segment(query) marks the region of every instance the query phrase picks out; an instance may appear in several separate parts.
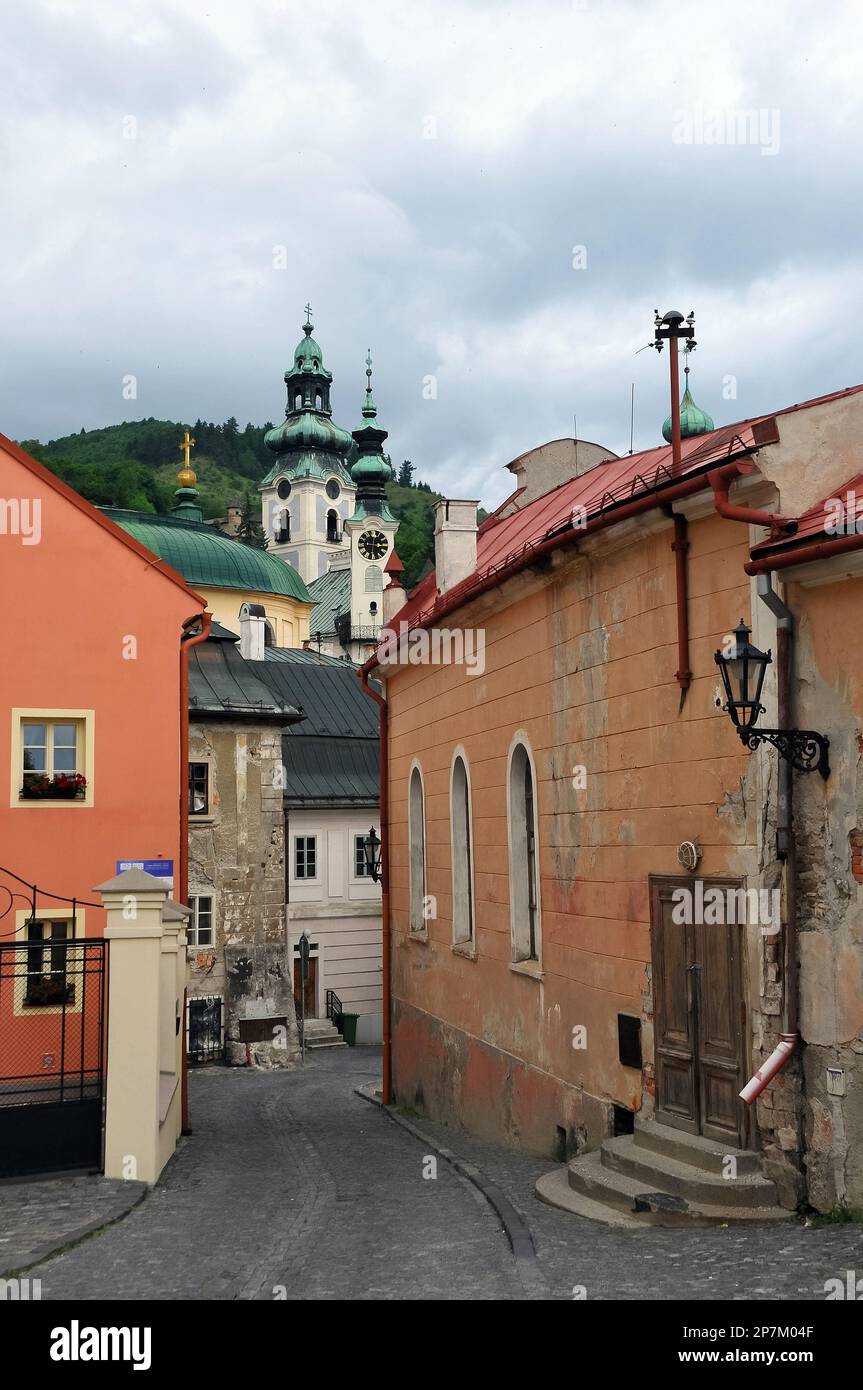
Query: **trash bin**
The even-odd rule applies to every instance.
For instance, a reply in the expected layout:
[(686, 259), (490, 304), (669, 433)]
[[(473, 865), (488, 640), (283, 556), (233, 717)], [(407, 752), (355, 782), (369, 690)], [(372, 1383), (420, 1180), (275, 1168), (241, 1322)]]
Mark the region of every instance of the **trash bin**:
[(341, 1017), (341, 1031), (345, 1042), (350, 1046), (356, 1046), (356, 1038), (358, 1015), (350, 1013), (343, 1013)]

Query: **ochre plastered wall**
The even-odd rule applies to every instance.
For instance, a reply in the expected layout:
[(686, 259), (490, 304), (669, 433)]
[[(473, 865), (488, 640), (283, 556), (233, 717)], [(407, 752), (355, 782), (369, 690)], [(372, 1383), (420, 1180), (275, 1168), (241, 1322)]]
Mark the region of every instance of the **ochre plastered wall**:
[[(591, 543), (589, 556), (564, 555), (561, 564), (514, 583), (453, 616), (485, 631), (485, 673), (469, 676), (463, 666), (406, 666), (389, 675), (391, 842), (395, 1085), (400, 1102), (418, 1101), (441, 1117), (548, 1153), (561, 1126), (569, 1144), (595, 1143), (607, 1130), (611, 1102), (638, 1109), (651, 1086), (648, 874), (679, 874), (676, 851), (682, 839), (699, 839), (704, 851), (700, 873), (751, 876), (758, 871), (756, 803), (741, 787), (751, 768), (728, 721), (716, 711), (714, 651), (740, 616), (750, 616), (749, 582), (743, 573), (748, 528), (711, 515), (690, 525), (690, 658), (695, 678), (681, 712), (677, 681), (677, 629), (671, 524), (658, 518), (650, 535), (605, 533)], [(542, 979), (511, 970), (505, 773), (510, 742), (519, 728), (528, 736), (537, 766), (541, 887)], [(452, 952), (449, 783), (452, 750), (457, 743), (467, 750), (473, 793), (477, 959)], [(422, 764), (426, 792), (427, 892), (438, 900), (426, 942), (408, 937), (407, 779), (414, 757)], [(619, 1065), (617, 1012), (643, 1016), (646, 1075)], [(587, 1028), (588, 1047), (573, 1049), (573, 1027)], [(584, 791), (573, 789), (573, 771), (583, 765), (588, 773)]]

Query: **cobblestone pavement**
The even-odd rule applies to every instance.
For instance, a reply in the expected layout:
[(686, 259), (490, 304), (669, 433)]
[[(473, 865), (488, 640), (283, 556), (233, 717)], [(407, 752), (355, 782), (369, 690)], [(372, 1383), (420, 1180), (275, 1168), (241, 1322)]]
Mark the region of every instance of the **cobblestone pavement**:
[(413, 1299), (517, 1299), (524, 1296), (516, 1266), (498, 1220), (482, 1197), (440, 1162), (437, 1181), (423, 1179), (423, 1148), (379, 1109), (356, 1096), (353, 1088), (377, 1074), (380, 1060), (376, 1048), (313, 1054), (303, 1072), (287, 1073), (210, 1068), (191, 1075), (192, 1137), (182, 1141), (160, 1184), (123, 1221), (30, 1272), (42, 1280), (42, 1299)]
[(5, 1182), (0, 1185), (0, 1275), (27, 1269), (50, 1252), (81, 1238), (94, 1228), (103, 1227), (125, 1215), (147, 1192), (146, 1184), (108, 1180), (86, 1175), (33, 1182)]
[(826, 1279), (843, 1278), (848, 1269), (863, 1275), (863, 1226), (856, 1224), (816, 1228), (795, 1220), (786, 1224), (740, 1228), (616, 1230), (545, 1205), (533, 1196), (535, 1180), (553, 1169), (554, 1163), (475, 1138), (410, 1114), (411, 1124), (482, 1171), (507, 1195), (529, 1224), (541, 1269), (552, 1297), (573, 1299), (575, 1287), (582, 1286), (588, 1299), (711, 1300), (824, 1300)]
[[(423, 1145), (379, 1108), (354, 1094), (354, 1087), (374, 1081), (380, 1067), (376, 1048), (313, 1054), (303, 1072), (282, 1074), (210, 1067), (191, 1075), (193, 1137), (183, 1140), (158, 1186), (120, 1222), (30, 1271), (42, 1281), (42, 1299), (394, 1299), (509, 1300), (543, 1296), (570, 1300), (581, 1285), (588, 1299), (823, 1299), (825, 1280), (863, 1269), (863, 1227), (816, 1229), (797, 1224), (746, 1229), (617, 1231), (545, 1206), (533, 1198), (533, 1183), (551, 1164), (410, 1116), (431, 1140)], [(513, 1257), (499, 1220), (481, 1195), (439, 1159), (435, 1181), (423, 1178), (424, 1162), (438, 1142), (481, 1170), (507, 1195), (529, 1224), (539, 1257), (532, 1270)], [(25, 1196), (40, 1245), (59, 1183), (7, 1187), (0, 1192), (0, 1218), (10, 1193)], [(113, 1184), (100, 1184), (104, 1211), (117, 1197)], [(84, 1180), (80, 1180), (75, 1222), (85, 1213)], [(16, 1239), (28, 1242), (25, 1218), (18, 1220)], [(72, 1226), (68, 1212), (61, 1219), (61, 1232)]]

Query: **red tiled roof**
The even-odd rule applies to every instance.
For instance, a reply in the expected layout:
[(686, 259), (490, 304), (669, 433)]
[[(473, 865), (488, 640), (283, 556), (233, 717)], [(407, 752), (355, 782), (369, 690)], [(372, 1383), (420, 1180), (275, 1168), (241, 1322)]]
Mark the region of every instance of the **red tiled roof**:
[[(814, 407), (863, 391), (862, 384), (711, 431), (681, 443), (681, 465), (676, 474), (672, 468), (672, 450), (670, 444), (603, 462), (581, 475), (568, 480), (504, 519), (492, 514), (478, 529), (476, 571), (463, 583), (465, 600), (478, 581), (496, 571), (502, 572), (556, 533), (571, 532), (571, 517), (578, 507), (587, 521), (604, 514), (612, 518), (615, 507), (655, 491), (659, 503), (663, 486), (709, 470), (776, 440), (770, 425), (775, 417)], [(416, 587), (406, 605), (399, 611), (394, 623), (421, 624), (429, 620), (440, 597), (434, 572)], [(445, 596), (450, 604), (457, 590), (450, 590)]]

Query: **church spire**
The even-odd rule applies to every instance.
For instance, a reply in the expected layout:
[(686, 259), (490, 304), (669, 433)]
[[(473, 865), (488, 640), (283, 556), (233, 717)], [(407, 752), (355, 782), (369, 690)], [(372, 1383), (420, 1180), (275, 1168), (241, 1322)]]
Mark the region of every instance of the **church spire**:
[(362, 423), (352, 433), (360, 455), (351, 468), (352, 479), (357, 487), (355, 517), (360, 518), (370, 515), (376, 515), (391, 521), (395, 520), (389, 508), (386, 496), (386, 484), (393, 478), (393, 470), (384, 455), (382, 446), (388, 435), (387, 431), (380, 426), (372, 393), (372, 359), (369, 348), (366, 360), (366, 371), (367, 383), (362, 413)]

